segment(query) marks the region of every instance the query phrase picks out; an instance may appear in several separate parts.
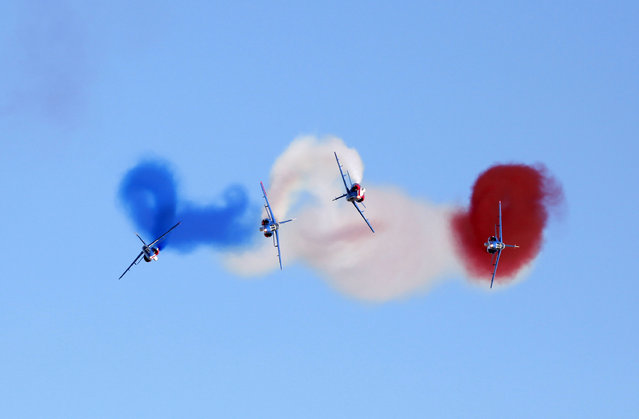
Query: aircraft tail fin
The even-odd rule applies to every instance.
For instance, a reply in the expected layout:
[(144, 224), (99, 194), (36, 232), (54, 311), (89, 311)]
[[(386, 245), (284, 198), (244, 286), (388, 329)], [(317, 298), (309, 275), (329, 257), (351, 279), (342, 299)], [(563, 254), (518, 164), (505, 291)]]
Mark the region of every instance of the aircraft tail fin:
[(147, 245), (143, 239), (142, 239), (138, 233), (135, 233), (136, 235), (144, 245), (144, 246), (148, 246)]

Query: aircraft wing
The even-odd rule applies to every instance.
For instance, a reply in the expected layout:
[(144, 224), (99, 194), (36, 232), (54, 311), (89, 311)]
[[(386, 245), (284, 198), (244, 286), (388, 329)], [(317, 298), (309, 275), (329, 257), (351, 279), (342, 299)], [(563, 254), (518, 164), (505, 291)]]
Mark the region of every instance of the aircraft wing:
[(278, 230), (275, 230), (276, 244), (276, 248), (277, 248), (279, 263), (281, 271), (282, 269), (282, 265), (281, 254), (279, 244), (279, 237)]
[(170, 232), (179, 225), (182, 223), (180, 222), (179, 222), (172, 227), (166, 232), (159, 237), (147, 246), (149, 246), (150, 247), (156, 244), (161, 240)]
[(136, 258), (134, 260), (124, 272), (118, 279), (120, 279), (130, 270), (133, 265), (137, 263), (139, 259), (143, 256), (143, 252), (140, 252)]
[(501, 248), (498, 252), (496, 261), (494, 267), (493, 275), (492, 276), (490, 288), (492, 288), (496, 272), (502, 249)]
[(367, 218), (366, 218), (361, 210), (355, 201), (351, 201), (364, 220), (367, 224), (373, 233), (375, 233), (374, 230), (371, 225)]
[(337, 156), (336, 152), (334, 152), (334, 156), (335, 155), (339, 170), (340, 170), (341, 177), (342, 179), (347, 193), (349, 192), (349, 188), (346, 183), (345, 180), (341, 165)]
[(266, 194), (265, 189), (262, 182), (260, 182), (261, 187), (263, 192), (263, 195), (266, 203), (267, 213), (269, 214), (267, 214), (272, 221), (276, 223), (277, 222), (275, 219)]

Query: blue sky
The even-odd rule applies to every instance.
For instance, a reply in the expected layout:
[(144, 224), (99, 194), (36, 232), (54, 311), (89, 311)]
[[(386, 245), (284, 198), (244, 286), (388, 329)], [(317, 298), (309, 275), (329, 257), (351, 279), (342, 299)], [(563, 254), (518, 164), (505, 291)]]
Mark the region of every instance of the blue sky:
[[(241, 2), (230, 5), (201, 2), (111, 2), (91, 5), (76, 1), (0, 3), (0, 161), (1, 165), (0, 298), (1, 417), (635, 417), (639, 412), (636, 316), (637, 276), (637, 140), (639, 106), (638, 5), (634, 2), (448, 2), (412, 3), (325, 2), (309, 5), (285, 2)], [(495, 162), (544, 163), (563, 185), (567, 201), (560, 217), (552, 219), (545, 233), (546, 242), (527, 280), (492, 293), (453, 276), (432, 291), (382, 304), (365, 303), (339, 293), (308, 267), (297, 265), (254, 279), (239, 278), (224, 269), (215, 249), (202, 248), (188, 255), (164, 251), (158, 263), (135, 267), (122, 282), (116, 279), (139, 250), (134, 228), (116, 197), (120, 180), (141, 158), (169, 159), (185, 197), (199, 203), (217, 202), (230, 184), (242, 185), (260, 202), (259, 180), (267, 180), (272, 163), (300, 134), (336, 135), (361, 153), (368, 185), (395, 185), (419, 199), (465, 206), (475, 177)]]

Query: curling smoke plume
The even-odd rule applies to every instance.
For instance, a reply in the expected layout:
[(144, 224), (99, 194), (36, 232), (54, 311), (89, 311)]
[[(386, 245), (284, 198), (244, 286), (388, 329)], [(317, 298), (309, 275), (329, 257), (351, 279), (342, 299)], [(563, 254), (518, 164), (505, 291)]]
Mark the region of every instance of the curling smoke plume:
[[(303, 137), (295, 140), (277, 160), (272, 169), (267, 191), (276, 219), (296, 217), (294, 222), (283, 225), (280, 231), (280, 241), (283, 263), (287, 265), (297, 260), (320, 272), (329, 282), (342, 291), (359, 298), (381, 301), (404, 295), (418, 289), (427, 289), (445, 275), (460, 271), (449, 227), (453, 209), (418, 200), (393, 187), (375, 187), (361, 183), (367, 188), (365, 213), (375, 230), (374, 235), (352, 205), (344, 200), (331, 201), (345, 191), (333, 153), (337, 152), (344, 169), (349, 171), (353, 182), (362, 182), (363, 164), (356, 150), (346, 147), (342, 140), (333, 137), (320, 140), (313, 137)], [(259, 247), (226, 255), (226, 264), (232, 271), (248, 276), (262, 273), (278, 268), (276, 252), (270, 239), (264, 239)]]
[(489, 283), (493, 268), (489, 261), (491, 257), (482, 245), (488, 237), (494, 235), (495, 226), (498, 222), (498, 202), (502, 201), (502, 217), (503, 241), (509, 244), (517, 244), (521, 248), (505, 250), (501, 257), (495, 279), (496, 283), (509, 281), (536, 257), (542, 247), (543, 233), (550, 211), (563, 202), (563, 192), (558, 182), (549, 175), (545, 167), (516, 164), (493, 166), (479, 176), (473, 187), (470, 205), (467, 211), (460, 211), (453, 216), (451, 227), (457, 239), (457, 245), (468, 276), (485, 279)]
[(221, 205), (199, 206), (179, 199), (177, 184), (172, 172), (166, 164), (156, 161), (146, 161), (128, 171), (120, 185), (119, 197), (136, 226), (146, 235), (145, 239), (152, 240), (162, 234), (178, 221), (183, 223), (159, 243), (160, 247), (170, 244), (170, 248), (188, 252), (200, 245), (206, 245), (218, 248), (226, 248), (248, 244), (254, 236), (254, 220), (259, 214), (251, 214), (248, 197), (245, 189), (236, 185), (226, 188)]

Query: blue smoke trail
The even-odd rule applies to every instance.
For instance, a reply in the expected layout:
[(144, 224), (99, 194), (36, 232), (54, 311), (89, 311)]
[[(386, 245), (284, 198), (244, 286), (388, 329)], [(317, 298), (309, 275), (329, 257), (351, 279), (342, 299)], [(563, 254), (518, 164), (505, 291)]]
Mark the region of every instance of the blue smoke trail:
[(140, 163), (126, 173), (120, 185), (119, 197), (134, 224), (145, 234), (145, 240), (152, 240), (158, 237), (179, 221), (183, 222), (159, 243), (160, 249), (170, 243), (172, 248), (188, 253), (201, 245), (207, 245), (219, 248), (225, 248), (242, 245), (250, 242), (255, 232), (254, 220), (259, 219), (259, 213), (253, 216), (246, 189), (240, 186), (229, 186), (224, 193), (222, 205), (199, 206), (179, 199), (176, 182), (172, 173), (167, 164), (157, 161), (146, 161)]

